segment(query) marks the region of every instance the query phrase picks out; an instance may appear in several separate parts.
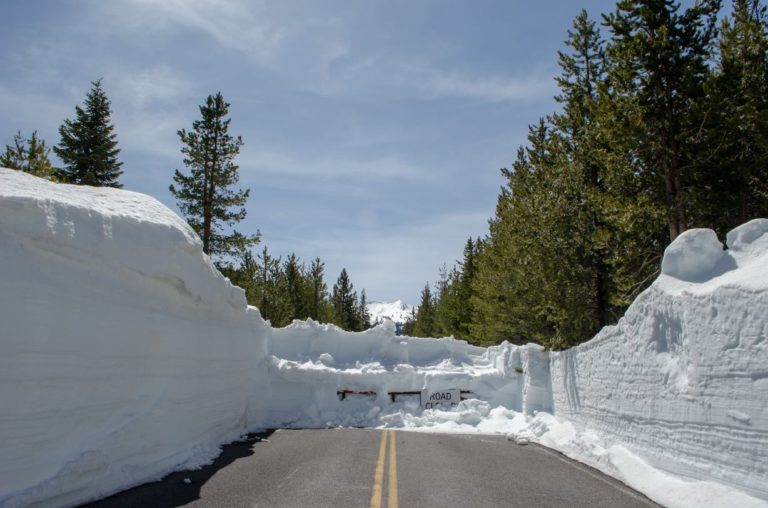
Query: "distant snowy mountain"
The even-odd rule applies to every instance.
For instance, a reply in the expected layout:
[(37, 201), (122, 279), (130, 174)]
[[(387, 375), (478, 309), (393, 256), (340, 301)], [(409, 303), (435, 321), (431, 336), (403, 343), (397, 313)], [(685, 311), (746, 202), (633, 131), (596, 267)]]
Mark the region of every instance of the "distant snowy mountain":
[(382, 321), (386, 318), (390, 319), (398, 325), (402, 325), (411, 315), (413, 307), (407, 305), (400, 300), (390, 303), (376, 302), (372, 302), (366, 305), (370, 316), (371, 323), (374, 324)]

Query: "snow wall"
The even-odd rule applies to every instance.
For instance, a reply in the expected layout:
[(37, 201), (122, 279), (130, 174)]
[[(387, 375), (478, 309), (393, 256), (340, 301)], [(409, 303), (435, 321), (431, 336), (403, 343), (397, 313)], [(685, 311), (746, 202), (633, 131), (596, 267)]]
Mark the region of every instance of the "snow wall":
[[(396, 337), (392, 323), (359, 334), (308, 321), (273, 330), (244, 299), (243, 292), (221, 276), (202, 252), (199, 239), (181, 219), (151, 197), (125, 191), (55, 185), (15, 171), (0, 169), (0, 506), (70, 506), (213, 459), (221, 445), (250, 430), (271, 427), (320, 427), (342, 425), (412, 426), (414, 419), (424, 422), (418, 397), (389, 393), (455, 388), (484, 401), (486, 417), (548, 412), (611, 437), (660, 469), (739, 487), (768, 500), (768, 233), (768, 221), (752, 221), (729, 234), (725, 253), (711, 232), (697, 229), (683, 234), (665, 253), (662, 276), (633, 305), (617, 326), (604, 329), (594, 340), (565, 352), (549, 354), (536, 345), (477, 348), (459, 340)], [(477, 412), (466, 410), (449, 417), (477, 425)], [(338, 397), (338, 390), (372, 393)]]
[(715, 479), (748, 491), (763, 499), (768, 499), (768, 233), (768, 220), (756, 219), (728, 233), (726, 252), (711, 230), (689, 230), (676, 239), (666, 250), (661, 275), (631, 306), (617, 325), (604, 328), (592, 341), (550, 356), (554, 414), (617, 437), (619, 441), (658, 468), (698, 479)]
[(264, 420), (261, 389), (268, 386), (266, 355), (267, 326), (255, 310), (247, 309), (243, 291), (221, 276), (202, 252), (199, 239), (183, 220), (151, 197), (127, 191), (58, 185), (15, 171), (0, 169), (0, 506), (65, 506), (100, 497), (182, 467), (204, 463), (219, 454), (219, 444), (235, 439)]
[[(463, 399), (476, 398), (486, 401), (492, 406), (502, 406), (519, 411), (551, 411), (552, 404), (548, 357), (541, 347), (533, 344), (521, 347), (506, 345), (486, 349), (469, 345), (464, 341), (451, 338), (420, 338), (395, 336), (395, 326), (391, 321), (362, 333), (345, 332), (331, 325), (297, 321), (289, 327), (270, 330), (270, 370), (271, 396), (267, 426), (274, 427), (376, 426), (381, 424), (405, 426), (399, 419), (380, 420), (382, 409), (410, 413), (421, 411), (420, 390), (436, 391), (458, 389)], [(341, 390), (352, 392), (339, 397)]]

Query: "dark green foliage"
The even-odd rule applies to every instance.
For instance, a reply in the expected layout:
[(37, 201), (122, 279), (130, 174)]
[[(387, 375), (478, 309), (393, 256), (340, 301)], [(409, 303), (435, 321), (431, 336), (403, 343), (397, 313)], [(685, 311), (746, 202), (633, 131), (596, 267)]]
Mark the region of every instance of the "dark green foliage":
[(358, 302), (357, 295), (347, 273), (346, 269), (342, 269), (336, 283), (333, 287), (331, 298), (331, 305), (333, 312), (333, 317), (332, 322), (345, 330), (358, 331), (362, 329), (362, 324), (360, 320), (360, 312)]
[(361, 331), (370, 327), (370, 318), (367, 311), (365, 291), (363, 289), (359, 303), (346, 270), (343, 270), (333, 290), (333, 295), (329, 296), (324, 277), (324, 263), (317, 257), (308, 267), (294, 254), (290, 254), (284, 261), (271, 255), (265, 245), (259, 255), (254, 257), (250, 250), (241, 251), (235, 261), (220, 265), (221, 272), (230, 279), (232, 283), (244, 289), (248, 303), (257, 307), (264, 318), (270, 321), (273, 327), (282, 327), (288, 325), (295, 319), (305, 320), (310, 319), (324, 323), (332, 323), (350, 331)]
[(14, 146), (6, 145), (4, 154), (0, 154), (0, 167), (4, 167), (19, 170), (43, 178), (50, 180), (55, 179), (55, 169), (50, 162), (49, 155), (51, 150), (46, 146), (45, 141), (37, 137), (37, 131), (32, 133), (31, 137), (25, 140), (19, 131), (14, 137)]
[(360, 299), (358, 307), (358, 312), (359, 314), (358, 319), (359, 325), (361, 330), (366, 330), (372, 327), (369, 312), (367, 308), (367, 302), (366, 293), (364, 289), (361, 292)]
[[(477, 273), (477, 266), (478, 258), (482, 250), (482, 243), (480, 239), (474, 240), (470, 237), (465, 245), (462, 261), (458, 262), (450, 271), (444, 266), (441, 270), (441, 280), (437, 283), (432, 313), (421, 313), (434, 321), (432, 328), (434, 335), (443, 336), (453, 336), (457, 338), (470, 339), (470, 324), (473, 313), (473, 304), (475, 292), (474, 283)], [(423, 326), (419, 325), (417, 331)]]
[(420, 337), (435, 337), (438, 333), (437, 325), (435, 317), (435, 302), (428, 283), (427, 283), (421, 293), (421, 300), (416, 313), (416, 318), (409, 335)]
[[(690, 190), (698, 170), (695, 155), (701, 122), (702, 104), (710, 54), (716, 32), (715, 23), (721, 0), (702, 0), (683, 12), (673, 0), (621, 0), (617, 5), (615, 12), (603, 18), (612, 35), (607, 50), (609, 58), (607, 96), (612, 105), (603, 112), (616, 112), (622, 115), (624, 122), (612, 122), (612, 130), (605, 133), (631, 138), (633, 159), (632, 172), (640, 178), (654, 205), (664, 211), (671, 241), (689, 226), (690, 218), (689, 208)], [(634, 113), (626, 116), (621, 108), (629, 108)]]
[(719, 0), (703, 0), (686, 10), (670, 0), (622, 0), (604, 22), (609, 38), (604, 42), (597, 27), (583, 11), (576, 19), (559, 59), (561, 74), (558, 78), (560, 111), (530, 127), (527, 146), (521, 148), (511, 169), (501, 171), (505, 179), (487, 237), (473, 257), (469, 241), (464, 261), (450, 270), (442, 269), (434, 300), (427, 292), (423, 310), (407, 325), (413, 334), (453, 334), (479, 344), (535, 341), (552, 348), (565, 348), (591, 338), (600, 327), (615, 322), (628, 305), (656, 277), (665, 246), (689, 227), (713, 227), (721, 234), (750, 219), (768, 215), (768, 37), (766, 9), (759, 0), (735, 0), (732, 17), (723, 21), (718, 41), (715, 20), (720, 7)]
[(243, 144), (241, 137), (233, 137), (227, 132), (231, 121), (227, 116), (230, 104), (224, 101), (222, 93), (208, 96), (204, 105), (199, 107), (201, 119), (194, 121), (191, 131), (179, 130), (178, 135), (184, 145), (181, 151), (184, 156), (184, 163), (190, 172), (187, 176), (176, 169), (173, 179), (175, 183), (168, 188), (176, 199), (178, 206), (190, 225), (202, 239), (204, 252), (212, 256), (234, 256), (258, 242), (259, 235), (246, 236), (235, 230), (226, 231), (246, 217), (245, 204), (249, 196), (249, 190), (232, 189), (239, 181), (238, 166), (233, 162)]
[(308, 311), (308, 317), (316, 321), (322, 322), (326, 322), (330, 321), (330, 314), (327, 285), (324, 280), (324, 275), (325, 265), (319, 258), (315, 258), (310, 266), (306, 275), (307, 282), (306, 287), (306, 304)]
[(57, 173), (58, 179), (63, 182), (81, 185), (123, 187), (117, 180), (123, 172), (121, 168), (122, 164), (117, 158), (120, 151), (117, 147), (116, 135), (113, 131), (114, 127), (110, 122), (111, 109), (109, 100), (101, 87), (101, 80), (96, 80), (92, 85), (82, 107), (76, 105), (75, 110), (76, 115), (74, 120), (66, 119), (59, 129), (61, 139), (59, 144), (52, 149), (65, 165)]
[(705, 121), (704, 140), (700, 154), (704, 171), (698, 178), (695, 199), (697, 223), (714, 229), (724, 235), (730, 228), (751, 218), (768, 216), (768, 45), (766, 8), (757, 0), (734, 0), (732, 18), (723, 20), (718, 45), (720, 59), (707, 84), (709, 102)]
[(284, 263), (283, 268), (283, 272), (285, 279), (285, 289), (289, 304), (289, 312), (293, 318), (304, 320), (309, 317), (309, 309), (307, 303), (307, 293), (306, 289), (307, 281), (305, 277), (305, 267), (301, 264), (295, 254), (290, 254)]
[(408, 317), (403, 325), (402, 330), (402, 335), (409, 336), (414, 336), (413, 330), (416, 323), (417, 317), (417, 312), (416, 307), (412, 307), (411, 313), (409, 317)]

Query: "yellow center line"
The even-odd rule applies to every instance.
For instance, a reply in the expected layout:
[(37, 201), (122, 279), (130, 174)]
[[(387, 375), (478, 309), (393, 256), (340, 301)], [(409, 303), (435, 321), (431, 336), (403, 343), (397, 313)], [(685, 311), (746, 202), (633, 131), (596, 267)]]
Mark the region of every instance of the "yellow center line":
[(388, 482), (389, 486), (388, 499), (388, 508), (398, 508), (398, 497), (397, 474), (397, 466), (396, 449), (395, 432), (390, 430), (389, 468), (389, 473)]
[(374, 479), (373, 488), (371, 499), (371, 508), (381, 508), (382, 492), (384, 469), (384, 465), (386, 457), (387, 433), (385, 429), (382, 433)]

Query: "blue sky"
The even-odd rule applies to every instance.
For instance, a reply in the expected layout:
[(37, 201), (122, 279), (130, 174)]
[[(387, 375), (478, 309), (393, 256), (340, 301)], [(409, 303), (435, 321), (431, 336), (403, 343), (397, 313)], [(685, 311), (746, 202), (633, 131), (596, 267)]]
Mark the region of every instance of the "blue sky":
[(176, 130), (190, 127), (206, 95), (220, 91), (231, 105), (231, 132), (246, 141), (239, 159), (242, 186), (251, 188), (247, 219), (238, 227), (246, 233), (261, 229), (264, 241), (276, 255), (294, 252), (307, 262), (318, 255), (325, 261), (329, 286), (346, 266), (357, 290), (365, 287), (369, 300), (388, 301), (400, 298), (415, 304), (423, 284), (436, 281), (440, 265), (458, 260), (467, 237), (485, 234), (502, 180), (498, 168), (509, 167), (530, 123), (555, 110), (553, 77), (558, 74), (557, 55), (572, 20), (583, 6), (594, 17), (613, 8), (614, 1), (350, 1), (277, 1), (168, 0), (52, 1), (5, 2), (0, 52), (0, 146), (10, 143), (17, 129), (27, 136), (35, 129), (51, 145), (58, 143), (58, 126), (73, 115), (94, 80), (100, 78), (110, 99), (125, 173), (121, 180), (126, 189), (148, 193), (176, 210), (168, 189), (174, 168), (183, 169)]

